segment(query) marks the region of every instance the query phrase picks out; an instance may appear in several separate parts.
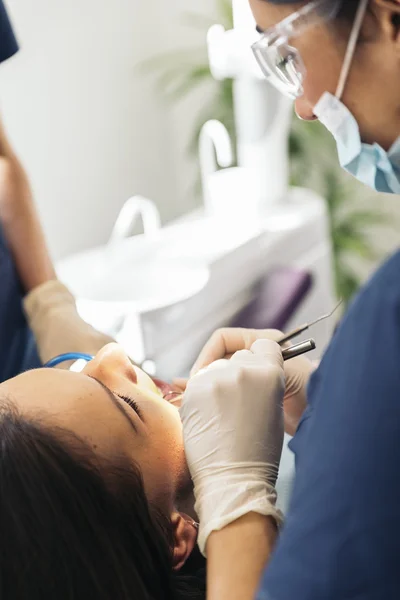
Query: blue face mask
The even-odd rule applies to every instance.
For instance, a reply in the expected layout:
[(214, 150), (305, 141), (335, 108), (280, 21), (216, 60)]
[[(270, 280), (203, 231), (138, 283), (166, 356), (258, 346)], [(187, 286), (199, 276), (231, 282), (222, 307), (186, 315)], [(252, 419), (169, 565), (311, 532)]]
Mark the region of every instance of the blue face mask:
[(370, 187), (380, 192), (400, 194), (400, 136), (388, 152), (377, 144), (368, 144), (362, 143), (358, 125), (353, 115), (338, 97), (326, 92), (314, 108), (314, 113), (325, 127), (329, 130), (335, 139), (337, 145), (339, 160), (342, 167), (360, 181)]
[(359, 36), (368, 5), (369, 0), (360, 0), (355, 17), (335, 95), (325, 92), (314, 108), (314, 113), (334, 137), (337, 145), (339, 160), (342, 167), (363, 183), (380, 192), (400, 194), (400, 136), (388, 152), (377, 144), (368, 144), (362, 143), (358, 124), (355, 118), (341, 100), (348, 76)]

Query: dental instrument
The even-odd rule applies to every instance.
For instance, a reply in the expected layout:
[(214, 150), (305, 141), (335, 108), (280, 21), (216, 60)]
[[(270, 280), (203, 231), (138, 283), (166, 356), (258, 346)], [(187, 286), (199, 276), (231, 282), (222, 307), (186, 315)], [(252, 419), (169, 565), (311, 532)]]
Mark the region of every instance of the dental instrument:
[(312, 339), (308, 340), (300, 343), (283, 350), (282, 352), (283, 360), (286, 361), (294, 358), (309, 352), (316, 348), (316, 342)]
[(316, 324), (328, 319), (331, 318), (342, 304), (343, 300), (341, 299), (333, 309), (330, 313), (321, 316), (313, 321), (300, 326), (288, 333), (283, 336), (278, 342), (281, 345), (287, 342), (300, 335)]

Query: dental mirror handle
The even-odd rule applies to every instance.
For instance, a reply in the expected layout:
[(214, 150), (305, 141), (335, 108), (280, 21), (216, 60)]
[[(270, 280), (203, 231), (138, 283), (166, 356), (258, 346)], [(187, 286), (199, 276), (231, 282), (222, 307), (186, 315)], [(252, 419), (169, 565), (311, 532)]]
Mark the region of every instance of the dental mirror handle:
[(315, 349), (317, 345), (313, 339), (308, 340), (300, 343), (283, 350), (282, 352), (283, 360), (285, 361), (307, 353)]

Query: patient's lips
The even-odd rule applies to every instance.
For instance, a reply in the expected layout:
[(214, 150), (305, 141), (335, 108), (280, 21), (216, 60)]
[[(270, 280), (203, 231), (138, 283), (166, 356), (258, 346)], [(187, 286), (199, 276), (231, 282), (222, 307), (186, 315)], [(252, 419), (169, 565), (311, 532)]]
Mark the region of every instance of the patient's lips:
[(173, 391), (175, 391), (171, 384), (169, 384), (163, 381), (156, 378), (152, 378), (154, 382), (159, 389), (162, 395), (164, 396), (169, 393)]
[(180, 405), (181, 395), (182, 397), (182, 391), (177, 389), (177, 388), (170, 384), (158, 379), (154, 378), (153, 377), (153, 381), (159, 389), (164, 399), (168, 402), (175, 405)]

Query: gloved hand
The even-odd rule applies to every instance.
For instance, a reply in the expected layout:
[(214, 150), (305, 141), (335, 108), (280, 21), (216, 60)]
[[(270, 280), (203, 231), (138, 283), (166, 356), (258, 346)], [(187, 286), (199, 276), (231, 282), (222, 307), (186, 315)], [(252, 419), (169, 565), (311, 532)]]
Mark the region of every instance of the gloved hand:
[(282, 516), (275, 507), (276, 495), (275, 488), (283, 442), (283, 418), (282, 403), (284, 391), (284, 377), (282, 353), (280, 347), (270, 340), (258, 340), (250, 349), (238, 352), (229, 360), (219, 360), (195, 375), (188, 383), (180, 413), (183, 425), (186, 458), (193, 481), (196, 501), (195, 508), (200, 520), (198, 545), (205, 556), (207, 538), (212, 531), (221, 529), (246, 514), (253, 512), (272, 516), (279, 525)]
[[(24, 307), (28, 322), (34, 334), (40, 357), (43, 363), (60, 354), (68, 352), (81, 352), (94, 355), (104, 346), (114, 340), (108, 336), (96, 330), (82, 319), (77, 312), (75, 299), (67, 287), (57, 280), (51, 280), (35, 288), (24, 298)], [(68, 368), (69, 364), (64, 362), (63, 367)]]
[[(277, 330), (268, 329), (264, 330), (233, 328), (223, 328), (216, 331), (210, 338), (201, 352), (192, 370), (192, 375), (209, 364), (219, 359), (228, 357), (242, 349), (249, 349), (257, 339), (270, 339), (276, 341), (283, 337), (283, 333)], [(302, 415), (307, 405), (306, 392), (308, 382), (317, 365), (303, 355), (285, 362), (284, 366), (286, 379), (286, 387), (284, 401), (285, 431), (291, 435), (295, 433)], [(177, 384), (182, 385), (180, 380)]]

